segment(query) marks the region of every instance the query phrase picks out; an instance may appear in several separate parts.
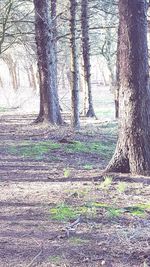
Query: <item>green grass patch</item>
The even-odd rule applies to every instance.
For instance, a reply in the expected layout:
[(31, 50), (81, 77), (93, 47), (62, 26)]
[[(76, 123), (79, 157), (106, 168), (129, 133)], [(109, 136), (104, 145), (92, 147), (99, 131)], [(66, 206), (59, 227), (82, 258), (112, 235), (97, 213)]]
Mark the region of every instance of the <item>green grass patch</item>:
[(107, 212), (108, 216), (112, 217), (116, 217), (122, 215), (120, 214), (129, 213), (134, 216), (143, 217), (146, 215), (146, 211), (149, 210), (150, 210), (150, 204), (139, 204), (135, 206), (130, 206), (122, 208), (117, 207), (109, 205), (108, 204), (95, 202), (95, 203), (91, 204), (98, 208), (104, 208)]
[(112, 218), (113, 217), (118, 217), (122, 214), (122, 210), (118, 208), (108, 207), (106, 208), (107, 212), (107, 215)]
[(94, 153), (103, 155), (107, 157), (107, 156), (111, 156), (115, 148), (115, 144), (109, 141), (99, 142), (87, 142), (89, 143), (84, 142), (76, 141), (72, 144), (67, 144), (65, 147), (65, 151), (68, 153), (92, 153), (92, 154)]
[(146, 215), (146, 211), (150, 209), (150, 205), (148, 204), (141, 204), (134, 206), (132, 206), (121, 208), (109, 205), (107, 203), (95, 202), (88, 202), (84, 204), (86, 205), (80, 206), (74, 206), (68, 205), (63, 203), (51, 209), (50, 210), (50, 215), (52, 219), (59, 221), (67, 222), (71, 220), (75, 220), (76, 219), (81, 215), (85, 216), (87, 218), (93, 218), (99, 215), (99, 209), (101, 209), (106, 212), (106, 215), (112, 218), (114, 217), (118, 217), (123, 214), (129, 213), (130, 215), (139, 217), (143, 217)]
[(44, 155), (48, 153), (52, 150), (58, 149), (62, 146), (60, 144), (54, 143), (50, 141), (34, 142), (35, 143), (28, 141), (18, 144), (15, 144), (7, 147), (7, 152), (14, 155), (26, 157), (39, 159), (43, 158)]
[(146, 210), (150, 210), (150, 203), (146, 203), (148, 204), (138, 204), (138, 207), (143, 209)]
[(51, 218), (58, 221), (62, 221), (66, 222), (68, 221), (77, 219), (80, 215), (83, 215), (88, 218), (93, 217), (95, 214), (96, 216), (96, 208), (92, 205), (87, 204), (82, 206), (74, 207), (70, 205), (67, 205), (63, 203), (51, 209), (50, 210), (50, 214)]
[(134, 216), (143, 217), (145, 216), (147, 210), (150, 210), (150, 204), (139, 204), (135, 206), (125, 207), (124, 210), (126, 212), (128, 212)]
[(108, 206), (107, 204), (101, 203), (91, 203), (89, 202), (82, 206), (76, 207), (71, 206), (63, 203), (51, 209), (50, 210), (50, 215), (52, 219), (59, 221), (68, 222), (68, 221), (77, 219), (80, 215), (84, 215), (87, 218), (92, 218), (96, 217), (99, 208), (102, 208), (106, 210), (108, 215), (111, 217), (115, 217), (120, 215), (122, 211), (121, 209)]
[(77, 209), (71, 206), (67, 205), (63, 203), (59, 205), (54, 208), (50, 209), (50, 214), (52, 219), (60, 221), (67, 221), (75, 219), (78, 217), (79, 213), (77, 213)]

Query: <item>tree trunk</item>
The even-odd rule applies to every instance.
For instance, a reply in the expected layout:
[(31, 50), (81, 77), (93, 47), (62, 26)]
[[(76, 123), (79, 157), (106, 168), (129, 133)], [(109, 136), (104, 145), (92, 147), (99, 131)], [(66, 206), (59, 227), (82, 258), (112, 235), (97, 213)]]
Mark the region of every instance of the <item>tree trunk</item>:
[(29, 68), (30, 73), (31, 85), (32, 89), (33, 87), (33, 91), (36, 91), (37, 87), (35, 75), (34, 68), (32, 64), (31, 64)]
[(70, 41), (71, 45), (71, 73), (72, 75), (71, 80), (72, 86), (71, 84), (72, 96), (72, 106), (73, 116), (72, 120), (73, 126), (74, 127), (77, 129), (81, 128), (80, 127), (79, 112), (79, 69), (78, 54), (77, 41), (76, 34), (77, 36), (76, 22), (77, 8), (77, 4), (76, 0), (70, 0), (70, 17), (71, 15), (70, 23), (70, 27), (71, 37)]
[(117, 49), (117, 55), (116, 70), (116, 83), (114, 92), (115, 96), (115, 118), (118, 119), (119, 117), (119, 79), (120, 63), (120, 42), (121, 26), (121, 21), (122, 23), (121, 19), (119, 22), (118, 33)]
[(119, 0), (120, 29), (119, 54), (120, 52), (119, 61), (119, 133), (117, 146), (113, 157), (106, 169), (107, 171), (122, 172), (130, 172), (136, 174), (142, 174), (150, 172), (150, 94), (148, 85), (149, 81), (148, 64), (147, 34), (146, 0)]
[(57, 57), (57, 0), (51, 0), (51, 12), (52, 28), (53, 40), (54, 58), (54, 63), (53, 80), (54, 81), (53, 85), (55, 88), (55, 101), (57, 108), (57, 115), (59, 124), (62, 124), (61, 112), (61, 107), (59, 103), (58, 88), (58, 83), (57, 62), (58, 62)]
[(89, 32), (89, 26), (88, 7), (88, 0), (82, 0), (81, 5), (81, 19), (82, 37), (82, 49), (83, 53), (84, 69), (84, 75), (85, 81), (87, 85), (88, 95), (88, 106), (89, 104), (88, 110), (86, 116), (89, 117), (95, 117), (95, 114), (93, 106), (92, 92), (91, 79), (91, 72), (90, 55), (90, 51)]
[(12, 84), (14, 91), (17, 91), (19, 87), (17, 73), (17, 62), (15, 62), (10, 54), (6, 55), (5, 54), (4, 60), (6, 63), (8, 67), (10, 75), (12, 82)]
[(36, 122), (41, 122), (45, 120), (53, 124), (61, 124), (62, 120), (59, 107), (59, 102), (57, 92), (57, 88), (56, 79), (55, 75), (57, 75), (56, 70), (57, 66), (56, 65), (56, 58), (55, 41), (53, 34), (53, 22), (50, 9), (49, 0), (34, 0), (35, 12), (35, 31), (37, 48), (38, 64), (40, 84), (40, 110), (39, 115)]
[(3, 81), (0, 75), (0, 87), (4, 88), (2, 87), (4, 87)]

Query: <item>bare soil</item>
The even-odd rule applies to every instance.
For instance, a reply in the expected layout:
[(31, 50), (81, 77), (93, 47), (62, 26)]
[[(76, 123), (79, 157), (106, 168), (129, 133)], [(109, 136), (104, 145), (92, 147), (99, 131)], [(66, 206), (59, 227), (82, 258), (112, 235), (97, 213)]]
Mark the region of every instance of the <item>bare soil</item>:
[[(73, 144), (74, 141), (86, 142), (101, 142), (116, 143), (116, 133), (109, 130), (107, 122), (102, 124), (98, 121), (83, 121), (81, 131), (76, 133), (67, 126), (62, 128), (31, 124), (35, 116), (7, 115), (1, 115), (0, 122), (0, 217), (1, 222), (0, 235), (0, 267), (7, 267), (46, 267), (53, 267), (57, 266), (66, 267), (95, 267), (99, 266), (116, 267), (130, 266), (135, 267), (143, 267), (150, 266), (150, 212), (149, 208), (150, 202), (150, 177), (132, 177), (131, 175), (113, 174), (106, 175), (103, 171), (111, 156), (111, 153), (99, 153), (76, 151), (69, 152), (65, 149), (68, 144)], [(9, 149), (28, 142), (35, 143), (49, 140), (62, 146), (39, 157), (29, 155), (23, 156)], [(93, 203), (97, 204), (97, 209), (90, 206), (88, 212), (81, 214), (76, 220), (57, 220), (52, 217), (51, 209), (63, 204), (76, 208)], [(147, 205), (143, 214), (136, 212), (132, 213), (125, 207), (133, 207), (143, 204)], [(109, 210), (110, 205), (116, 208)], [(118, 214), (117, 207), (122, 212)], [(108, 183), (103, 182), (108, 179)]]

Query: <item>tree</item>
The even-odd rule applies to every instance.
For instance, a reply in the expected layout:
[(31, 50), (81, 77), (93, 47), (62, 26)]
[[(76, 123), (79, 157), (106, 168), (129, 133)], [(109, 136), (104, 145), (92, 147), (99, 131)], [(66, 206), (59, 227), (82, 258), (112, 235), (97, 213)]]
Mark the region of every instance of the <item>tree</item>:
[(119, 117), (119, 79), (120, 63), (120, 35), (121, 25), (121, 21), (119, 22), (118, 31), (118, 35), (117, 48), (117, 52), (116, 67), (116, 79), (114, 87), (114, 91), (115, 107), (115, 118), (118, 119)]
[(12, 56), (12, 55), (7, 53), (5, 56), (5, 53), (2, 57), (3, 61), (7, 64), (9, 71), (12, 82), (13, 89), (16, 91), (18, 90), (19, 86), (19, 81), (18, 77), (19, 78), (17, 74), (17, 63)]
[(2, 54), (12, 47), (23, 44), (25, 45), (30, 41), (34, 34), (33, 27), (33, 5), (32, 1), (28, 1), (8, 0), (2, 0), (4, 1), (0, 1), (0, 55)]
[(84, 65), (84, 77), (88, 91), (88, 106), (89, 104), (88, 110), (86, 116), (89, 117), (95, 117), (95, 114), (93, 104), (92, 94), (91, 77), (91, 71), (90, 54), (90, 50), (89, 31), (89, 23), (88, 4), (88, 0), (82, 0), (81, 3), (81, 20), (82, 38), (82, 49)]
[(139, 174), (147, 173), (150, 169), (150, 103), (149, 80), (148, 60), (147, 37), (147, 5), (146, 0), (119, 0), (120, 31), (119, 40), (119, 84), (119, 134), (116, 149), (113, 157), (106, 169), (107, 171), (124, 172), (129, 172)]
[(39, 72), (40, 84), (40, 110), (39, 115), (36, 122), (41, 122), (45, 120), (53, 124), (62, 124), (62, 120), (60, 112), (59, 101), (57, 91), (57, 81), (56, 77), (57, 77), (56, 47), (53, 28), (54, 18), (52, 20), (52, 16), (49, 3), (49, 0), (34, 0), (35, 12), (35, 31), (37, 50), (37, 56)]
[(79, 68), (78, 57), (77, 38), (76, 17), (77, 15), (77, 1), (75, 0), (70, 0), (70, 30), (71, 36), (70, 40), (71, 48), (71, 75), (72, 73), (71, 81), (72, 87), (71, 85), (72, 95), (72, 102), (73, 120), (73, 125), (75, 128), (79, 128), (80, 127), (79, 112)]

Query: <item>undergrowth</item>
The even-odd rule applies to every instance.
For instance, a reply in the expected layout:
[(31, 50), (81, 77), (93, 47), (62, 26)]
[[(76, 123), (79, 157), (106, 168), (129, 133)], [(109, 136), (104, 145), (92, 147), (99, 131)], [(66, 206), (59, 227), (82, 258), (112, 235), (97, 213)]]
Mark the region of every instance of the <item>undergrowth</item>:
[(11, 154), (25, 157), (29, 158), (28, 157), (40, 159), (41, 158), (46, 154), (52, 150), (55, 150), (60, 148), (61, 146), (60, 144), (51, 142), (52, 141), (48, 141), (34, 142), (27, 141), (19, 144), (15, 144), (10, 146), (8, 146), (7, 151)]
[(98, 216), (102, 211), (107, 216), (112, 218), (113, 217), (117, 217), (124, 214), (129, 214), (133, 216), (143, 217), (146, 216), (146, 212), (150, 210), (150, 204), (138, 204), (133, 206), (121, 207), (121, 208), (109, 205), (105, 203), (95, 202), (88, 202), (81, 206), (73, 206), (62, 203), (50, 209), (50, 213), (51, 219), (67, 222), (68, 221), (77, 219), (80, 215), (81, 215), (87, 218), (94, 218)]
[(101, 142), (100, 141), (94, 142), (90, 142), (88, 143), (84, 142), (76, 141), (72, 144), (67, 144), (64, 149), (68, 153), (80, 153), (78, 152), (87, 153), (95, 153), (103, 155), (106, 157), (110, 157), (112, 154), (115, 148), (115, 144), (109, 141), (110, 142), (105, 141)]

